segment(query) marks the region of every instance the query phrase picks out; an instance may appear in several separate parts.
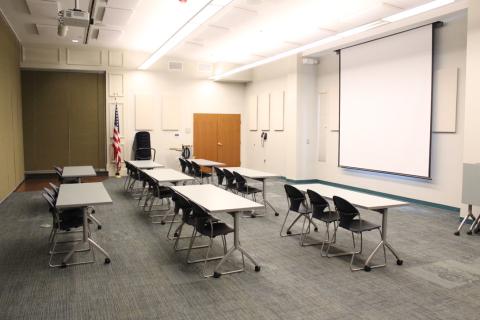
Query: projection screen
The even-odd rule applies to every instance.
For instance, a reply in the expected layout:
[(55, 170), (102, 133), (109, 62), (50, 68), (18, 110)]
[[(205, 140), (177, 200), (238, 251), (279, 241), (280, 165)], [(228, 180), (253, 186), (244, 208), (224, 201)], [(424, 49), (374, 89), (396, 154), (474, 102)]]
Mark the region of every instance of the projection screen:
[(340, 167), (374, 171), (426, 178), (430, 178), (431, 113), (432, 109), (432, 83), (433, 25), (428, 25), (340, 50), (340, 116), (339, 163)]

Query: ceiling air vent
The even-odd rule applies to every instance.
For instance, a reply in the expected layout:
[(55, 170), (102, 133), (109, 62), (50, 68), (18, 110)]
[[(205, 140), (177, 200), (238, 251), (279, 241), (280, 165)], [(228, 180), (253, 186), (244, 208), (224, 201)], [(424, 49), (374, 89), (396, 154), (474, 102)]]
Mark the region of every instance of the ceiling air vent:
[(168, 70), (171, 71), (183, 71), (183, 63), (181, 62), (169, 61), (168, 64)]

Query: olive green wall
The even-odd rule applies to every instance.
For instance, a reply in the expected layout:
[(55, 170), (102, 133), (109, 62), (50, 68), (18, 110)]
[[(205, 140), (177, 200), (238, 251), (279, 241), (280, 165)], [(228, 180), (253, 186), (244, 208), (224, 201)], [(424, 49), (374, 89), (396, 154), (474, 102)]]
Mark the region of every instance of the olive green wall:
[(24, 180), (24, 164), (23, 143), (21, 87), (19, 61), (21, 48), (15, 36), (0, 14), (0, 202)]
[(23, 119), (25, 156), (25, 171), (30, 172), (52, 170), (52, 166), (85, 165), (92, 165), (99, 170), (105, 168), (106, 163), (105, 80), (105, 73), (50, 71), (36, 71), (22, 70)]

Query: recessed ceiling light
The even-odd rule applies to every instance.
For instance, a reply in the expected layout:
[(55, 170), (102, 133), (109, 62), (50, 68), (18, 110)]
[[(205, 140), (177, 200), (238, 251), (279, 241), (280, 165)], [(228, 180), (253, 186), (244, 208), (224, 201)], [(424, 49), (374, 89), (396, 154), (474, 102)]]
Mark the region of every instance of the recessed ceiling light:
[(72, 41), (73, 43), (77, 43), (80, 41), (76, 39), (73, 39)]

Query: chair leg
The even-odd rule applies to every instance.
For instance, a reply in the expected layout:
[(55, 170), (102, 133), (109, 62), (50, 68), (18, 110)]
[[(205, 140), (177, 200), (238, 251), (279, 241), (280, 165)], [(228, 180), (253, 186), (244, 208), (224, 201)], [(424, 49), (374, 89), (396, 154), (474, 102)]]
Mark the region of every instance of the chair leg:
[(284, 235), (283, 232), (290, 210), (288, 210), (286, 214), (285, 218), (280, 231), (280, 236), (283, 237), (298, 235), (302, 234), (300, 233), (298, 233), (292, 234), (290, 230), (296, 222), (300, 219), (302, 215), (300, 214), (296, 217), (287, 229), (286, 233)]
[(209, 260), (209, 253), (212, 247), (213, 243), (213, 237), (210, 237), (209, 245), (206, 254), (203, 269), (202, 275), (206, 278), (212, 276), (210, 275), (206, 275), (206, 269), (207, 263)]

